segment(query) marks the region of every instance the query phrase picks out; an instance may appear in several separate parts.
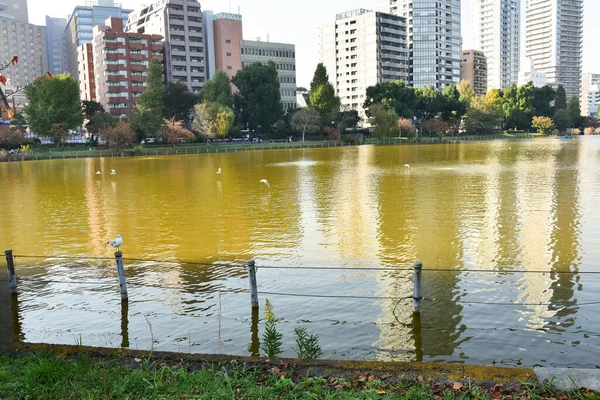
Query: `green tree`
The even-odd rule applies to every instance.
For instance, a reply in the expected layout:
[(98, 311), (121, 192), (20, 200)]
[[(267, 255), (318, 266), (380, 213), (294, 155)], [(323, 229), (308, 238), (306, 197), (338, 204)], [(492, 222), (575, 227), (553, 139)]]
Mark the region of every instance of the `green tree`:
[(163, 114), (167, 120), (175, 119), (177, 121), (181, 121), (188, 122), (192, 111), (194, 107), (199, 101), (199, 96), (188, 89), (187, 85), (180, 83), (169, 83), (166, 88), (165, 94), (163, 100)]
[[(28, 102), (24, 110), (28, 117), (30, 129), (37, 134), (43, 136), (52, 134), (52, 126), (58, 124), (62, 125), (64, 130), (72, 129), (82, 124), (83, 120), (83, 114), (81, 104), (79, 98), (79, 86), (77, 82), (67, 74), (57, 75), (52, 78), (41, 79), (26, 87), (25, 92)], [(59, 140), (57, 146), (61, 145)]]
[(463, 104), (467, 107), (471, 104), (472, 101), (476, 96), (475, 92), (471, 85), (470, 81), (461, 80), (457, 86), (457, 89), (460, 95), (460, 99)]
[(320, 117), (321, 125), (327, 125), (334, 119), (335, 119), (340, 110), (340, 99), (335, 94), (335, 90), (329, 81), (318, 86), (310, 92), (308, 99), (309, 105), (317, 111)]
[(280, 85), (277, 71), (274, 64), (271, 60), (266, 66), (260, 63), (254, 63), (247, 66), (242, 69), (233, 77), (232, 82), (238, 89), (235, 106), (240, 122), (248, 125), (249, 129), (255, 130), (260, 126), (265, 131), (270, 131), (272, 127), (283, 115), (283, 110), (281, 102)]
[(313, 92), (321, 85), (329, 83), (329, 77), (326, 69), (322, 63), (319, 63), (316, 68), (310, 87), (310, 92)]
[(336, 125), (339, 129), (341, 133), (342, 133), (348, 130), (352, 130), (356, 128), (361, 120), (361, 118), (357, 110), (348, 110), (346, 111), (341, 111), (338, 115)]
[(465, 121), (468, 132), (474, 134), (488, 134), (500, 129), (503, 121), (504, 113), (502, 106), (502, 100), (500, 91), (496, 89), (492, 89), (484, 96), (474, 98), (469, 109), (465, 117)]
[(201, 93), (202, 100), (203, 102), (220, 104), (233, 109), (234, 103), (234, 97), (229, 77), (224, 71), (217, 71), (212, 79), (207, 81)]
[(191, 127), (202, 136), (206, 138), (225, 137), (233, 125), (235, 117), (232, 109), (224, 105), (216, 103), (203, 103), (195, 106), (195, 116)]
[(553, 88), (548, 85), (546, 85), (540, 88), (534, 87), (531, 81), (528, 85), (531, 91), (531, 115), (540, 116), (545, 116), (550, 117), (554, 115), (554, 107), (552, 106), (552, 102), (555, 98), (556, 93)]
[(108, 127), (100, 131), (99, 134), (106, 139), (109, 147), (115, 147), (117, 151), (121, 151), (124, 146), (130, 146), (134, 144), (136, 139), (135, 134), (131, 129), (130, 123), (125, 121), (119, 121), (117, 125), (113, 127)]
[(370, 107), (370, 112), (371, 116), (369, 122), (373, 127), (373, 132), (376, 138), (385, 138), (394, 135), (398, 128), (398, 121), (399, 117), (395, 111), (387, 108), (381, 104), (375, 104)]
[(557, 109), (553, 117), (554, 125), (561, 133), (565, 131), (570, 127), (572, 126), (572, 124), (570, 116), (566, 109)]
[(414, 107), (414, 113), (417, 118), (421, 120), (424, 120), (432, 118), (436, 116), (444, 110), (446, 100), (442, 92), (436, 91), (433, 86), (415, 88), (416, 101)]
[(92, 116), (87, 123), (86, 126), (87, 131), (91, 134), (91, 140), (93, 144), (97, 144), (97, 137), (99, 134), (99, 132), (108, 128), (115, 128), (119, 122), (119, 117), (116, 116), (109, 113), (99, 113)]
[(377, 85), (368, 87), (366, 91), (366, 99), (363, 106), (367, 111), (367, 115), (370, 116), (369, 111), (371, 106), (375, 104), (382, 104), (388, 108), (394, 110), (400, 117), (412, 119), (414, 106), (416, 101), (415, 91), (412, 87), (406, 86), (404, 82), (400, 81), (391, 81), (377, 84)]
[(103, 113), (106, 111), (105, 110), (101, 104), (95, 101), (91, 100), (84, 100), (81, 102), (84, 115), (86, 119), (90, 119), (92, 117), (97, 114)]
[(567, 103), (566, 92), (562, 84), (557, 86), (554, 102), (554, 105), (555, 109), (566, 109), (567, 107)]
[(467, 104), (461, 101), (461, 95), (458, 89), (457, 85), (452, 84), (445, 87), (442, 91), (443, 96), (441, 112), (441, 116), (444, 121), (447, 121), (455, 119), (461, 119), (467, 111)]
[(138, 112), (133, 114), (130, 118), (131, 126), (139, 141), (147, 137), (154, 137), (162, 125), (164, 120), (163, 111), (163, 98), (165, 97), (166, 91), (164, 84), (162, 62), (154, 57), (151, 61), (147, 78), (147, 88), (137, 99), (136, 107)]
[(577, 96), (573, 96), (568, 104), (567, 110), (572, 126), (576, 128), (581, 128), (583, 123), (584, 119), (581, 114), (579, 99)]
[(309, 107), (308, 108), (304, 108), (297, 111), (293, 114), (291, 123), (294, 130), (298, 132), (302, 133), (302, 142), (306, 141), (305, 140), (305, 134), (308, 132), (317, 132), (321, 127), (321, 122), (319, 113), (313, 108)]

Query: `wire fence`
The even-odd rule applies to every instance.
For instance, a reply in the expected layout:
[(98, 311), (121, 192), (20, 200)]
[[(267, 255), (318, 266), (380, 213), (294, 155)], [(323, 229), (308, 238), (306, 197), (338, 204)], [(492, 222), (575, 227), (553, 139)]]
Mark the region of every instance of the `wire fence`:
[[(533, 307), (538, 306), (564, 308), (600, 305), (600, 301), (596, 301), (565, 304), (537, 302), (470, 301), (458, 299), (450, 299), (428, 298), (423, 297), (422, 300), (432, 303), (451, 303), (469, 305), (486, 305), (524, 307)], [(517, 269), (467, 269), (445, 268), (425, 268), (421, 271), (425, 273), (433, 272), (503, 274), (537, 274), (546, 275), (559, 274), (582, 275), (600, 275), (600, 271), (552, 271)], [(352, 272), (357, 271), (407, 272), (414, 271), (414, 267), (408, 267), (402, 264), (398, 267), (347, 267), (325, 266), (278, 266), (260, 265), (256, 266), (256, 270), (324, 270)], [(344, 295), (311, 293), (295, 293), (264, 291), (258, 290), (259, 295), (309, 298), (340, 299), (375, 300), (390, 300), (397, 301), (396, 308), (402, 300), (415, 299), (411, 296)], [(147, 263), (191, 265), (220, 268), (246, 268), (246, 266), (234, 261), (230, 262), (211, 263), (188, 260), (160, 259), (124, 258), (122, 261)], [(19, 280), (23, 283), (28, 284), (34, 283), (73, 284), (89, 286), (100, 285), (114, 285), (115, 281), (108, 279), (100, 281), (76, 280), (58, 280), (26, 277)], [(26, 255), (16, 254), (13, 258), (34, 259), (61, 260), (115, 261), (115, 258), (107, 257), (81, 256), (68, 256)], [(134, 280), (129, 280), (127, 286), (155, 288), (163, 290), (192, 290), (181, 286), (158, 285), (146, 282), (138, 282)], [(216, 291), (223, 293), (250, 293), (249, 289), (220, 288)]]

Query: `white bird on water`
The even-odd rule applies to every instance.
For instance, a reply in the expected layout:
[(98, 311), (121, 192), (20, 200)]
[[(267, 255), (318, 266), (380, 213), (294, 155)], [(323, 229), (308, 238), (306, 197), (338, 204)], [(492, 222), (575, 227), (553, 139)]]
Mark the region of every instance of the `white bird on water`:
[(98, 171), (97, 170), (96, 175), (100, 175), (101, 173), (102, 172)]
[(410, 168), (410, 165), (409, 164), (405, 164), (404, 167), (406, 168)]
[(109, 245), (116, 248), (119, 252), (121, 247), (123, 243), (122, 235), (120, 234), (118, 234), (116, 239), (113, 240), (108, 242), (108, 246)]
[(217, 174), (222, 174), (222, 171), (220, 166), (217, 172)]
[(117, 173), (116, 170), (112, 169), (111, 170), (111, 175), (115, 175)]
[(262, 179), (261, 181), (260, 179), (260, 183), (264, 183), (270, 190), (270, 185), (268, 181), (266, 179)]

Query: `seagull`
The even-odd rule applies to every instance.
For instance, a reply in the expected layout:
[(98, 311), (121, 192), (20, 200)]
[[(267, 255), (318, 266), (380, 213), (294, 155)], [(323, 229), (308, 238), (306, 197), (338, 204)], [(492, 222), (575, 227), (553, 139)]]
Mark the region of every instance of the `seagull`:
[(109, 245), (113, 247), (117, 248), (117, 251), (120, 251), (120, 247), (121, 247), (123, 243), (122, 236), (121, 234), (118, 234), (116, 239), (113, 240), (107, 243)]
[(262, 179), (261, 181), (260, 179), (260, 183), (264, 183), (268, 188), (270, 188), (270, 184), (269, 183), (266, 179)]
[(98, 171), (97, 170), (96, 175), (100, 175), (101, 173), (102, 172)]
[(409, 164), (405, 164), (404, 167), (406, 168), (410, 168), (410, 165)]
[(217, 172), (217, 174), (222, 174), (222, 171), (220, 166)]
[(111, 170), (111, 175), (115, 175), (116, 174), (116, 170), (112, 169)]

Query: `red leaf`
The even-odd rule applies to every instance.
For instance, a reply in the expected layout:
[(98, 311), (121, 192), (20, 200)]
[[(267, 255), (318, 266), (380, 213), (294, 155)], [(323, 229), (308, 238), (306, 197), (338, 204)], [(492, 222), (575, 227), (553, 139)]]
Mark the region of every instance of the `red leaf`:
[(2, 83), (5, 87), (7, 83), (7, 78), (4, 76), (0, 75), (0, 83)]
[(53, 78), (53, 75), (49, 72), (47, 72), (47, 74), (49, 78)]
[(13, 56), (13, 59), (12, 57), (11, 63), (13, 66), (17, 64), (19, 59), (19, 57), (17, 56)]

